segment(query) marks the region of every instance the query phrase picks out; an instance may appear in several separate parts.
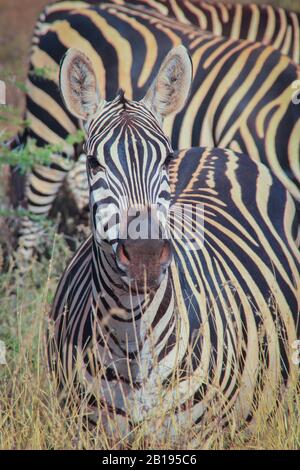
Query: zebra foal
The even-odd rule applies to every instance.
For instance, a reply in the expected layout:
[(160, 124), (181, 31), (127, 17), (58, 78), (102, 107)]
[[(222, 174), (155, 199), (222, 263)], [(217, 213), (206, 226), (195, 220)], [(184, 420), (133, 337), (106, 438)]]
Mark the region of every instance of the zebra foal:
[(286, 386), (297, 377), (299, 370), (292, 360), (292, 344), (299, 336), (299, 253), (294, 241), (299, 223), (294, 203), (288, 192), (263, 164), (255, 162), (245, 155), (241, 158), (231, 150), (194, 148), (174, 154), (161, 126), (165, 116), (179, 111), (187, 99), (192, 79), (191, 62), (185, 47), (179, 46), (169, 52), (149, 90), (140, 102), (127, 100), (121, 90), (111, 102), (102, 100), (92, 62), (81, 52), (71, 49), (64, 56), (60, 73), (60, 86), (65, 105), (70, 112), (84, 121), (87, 134), (86, 147), (92, 234), (76, 253), (61, 278), (49, 317), (48, 354), (50, 368), (58, 381), (62, 396), (70, 395), (78, 404), (85, 403), (93, 421), (100, 421), (114, 435), (124, 436), (129, 430), (153, 417), (171, 430), (175, 421), (181, 428), (205, 424), (205, 432), (217, 422), (223, 426), (235, 417), (242, 422), (250, 421), (265, 404), (261, 397), (267, 398), (270, 410), (274, 404), (269, 391), (274, 391), (276, 400), (280, 398), (281, 385)]

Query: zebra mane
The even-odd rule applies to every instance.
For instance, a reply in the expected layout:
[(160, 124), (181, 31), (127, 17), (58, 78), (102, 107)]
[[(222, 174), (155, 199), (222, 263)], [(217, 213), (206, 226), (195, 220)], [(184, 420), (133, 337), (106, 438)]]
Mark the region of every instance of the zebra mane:
[(120, 104), (123, 104), (125, 108), (126, 102), (127, 104), (127, 99), (125, 97), (125, 91), (123, 89), (119, 89), (117, 93), (117, 97), (119, 100)]

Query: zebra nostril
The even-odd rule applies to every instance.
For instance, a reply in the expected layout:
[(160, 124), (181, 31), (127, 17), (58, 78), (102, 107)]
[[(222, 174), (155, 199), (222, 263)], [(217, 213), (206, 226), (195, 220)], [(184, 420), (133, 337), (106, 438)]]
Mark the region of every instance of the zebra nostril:
[(165, 266), (169, 264), (171, 260), (171, 245), (169, 241), (165, 241), (162, 248), (160, 255), (160, 260), (159, 258), (160, 264), (161, 266)]
[(127, 266), (127, 268), (130, 264), (130, 256), (123, 243), (119, 243), (118, 247), (117, 252), (118, 261), (124, 266)]

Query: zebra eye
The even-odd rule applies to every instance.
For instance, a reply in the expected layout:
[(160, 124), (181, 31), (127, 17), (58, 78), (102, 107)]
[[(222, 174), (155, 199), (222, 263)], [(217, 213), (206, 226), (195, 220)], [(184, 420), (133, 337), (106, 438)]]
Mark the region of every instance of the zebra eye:
[(93, 175), (97, 174), (100, 170), (104, 170), (103, 166), (100, 164), (95, 156), (89, 156), (87, 159), (90, 171), (91, 171)]

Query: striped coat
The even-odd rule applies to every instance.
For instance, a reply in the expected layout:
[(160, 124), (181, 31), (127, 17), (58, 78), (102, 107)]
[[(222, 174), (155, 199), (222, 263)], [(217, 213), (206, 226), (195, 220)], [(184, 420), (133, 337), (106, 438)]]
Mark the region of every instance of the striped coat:
[[(151, 2), (144, 0), (132, 0), (131, 4), (142, 4), (151, 8), (155, 9), (162, 14), (169, 16), (174, 16), (177, 20), (181, 22), (198, 26), (203, 30), (211, 31), (215, 35), (219, 35), (236, 39), (245, 39), (272, 45), (283, 53), (291, 57), (296, 63), (300, 63), (300, 13), (290, 11), (270, 5), (248, 4), (213, 2), (212, 3), (199, 0), (194, 1), (186, 0), (174, 2), (167, 0), (162, 0)], [(125, 5), (127, 3), (118, 1), (115, 3), (122, 3)]]
[[(203, 435), (207, 436), (215, 426), (225, 425), (235, 417), (239, 423), (250, 422), (261, 406), (267, 418), (281, 392), (279, 385), (291, 383), (299, 373), (299, 368), (292, 360), (292, 344), (299, 336), (299, 302), (300, 298), (299, 253), (294, 241), (299, 221), (291, 196), (265, 166), (230, 150), (195, 148), (177, 154), (170, 164), (169, 174), (173, 205), (177, 208), (170, 222), (174, 258), (166, 277), (156, 292), (147, 297), (125, 294), (113, 267), (114, 263), (106, 253), (99, 248), (91, 235), (76, 253), (60, 281), (50, 316), (49, 339), (49, 362), (66, 397), (74, 385), (77, 391), (71, 396), (86, 406), (94, 420), (101, 418), (118, 440), (131, 429), (152, 417), (165, 429), (174, 430), (175, 422), (184, 429), (192, 424), (203, 425)], [(180, 207), (187, 207), (186, 230), (183, 238), (177, 233), (181, 226)], [(194, 222), (191, 207), (201, 203), (201, 216)]]
[[(250, 41), (256, 41), (266, 45), (270, 44), (284, 54), (292, 58), (296, 63), (300, 63), (300, 13), (286, 10), (272, 5), (261, 5), (253, 3), (248, 4), (213, 2), (198, 0), (154, 0), (131, 0), (127, 2), (123, 0), (112, 0), (108, 2), (96, 0), (88, 0), (88, 4), (100, 5), (102, 3), (114, 3), (118, 5), (131, 5), (142, 6), (167, 17), (171, 17), (182, 23), (196, 26), (205, 31), (210, 31), (215, 35), (229, 37), (233, 39), (246, 39)], [(66, 2), (61, 6), (52, 7), (59, 10), (71, 8), (83, 8), (84, 2)]]
[[(67, 47), (73, 45), (89, 54), (97, 66), (102, 95), (111, 99), (119, 88), (123, 88), (129, 98), (139, 99), (143, 95), (157, 72), (159, 64), (169, 49), (181, 43), (189, 48), (193, 60), (195, 77), (188, 106), (177, 117), (166, 120), (164, 129), (172, 138), (173, 148), (185, 148), (193, 145), (230, 147), (268, 165), (299, 202), (300, 197), (299, 132), (300, 120), (299, 105), (293, 104), (292, 97), (295, 92), (292, 87), (300, 78), (299, 67), (285, 56), (281, 55), (272, 48), (256, 43), (244, 42), (212, 36), (208, 33), (199, 33), (198, 29), (169, 19), (125, 7), (103, 4), (96, 8), (82, 6), (74, 10), (62, 4), (55, 4), (46, 10), (47, 14), (36, 28), (31, 55), (31, 69), (45, 67), (49, 70), (47, 80), (29, 74), (26, 117), (32, 122), (28, 133), (42, 145), (46, 143), (63, 143), (67, 135), (75, 132), (79, 125), (65, 110), (57, 89), (58, 64)], [(36, 213), (43, 213), (48, 210), (70, 164), (58, 156), (52, 169), (35, 169), (29, 180), (28, 199), (30, 210)], [(52, 193), (47, 193), (45, 182), (49, 179), (54, 182)], [(73, 156), (73, 147), (65, 145), (65, 153)], [(43, 203), (40, 195), (47, 194)]]
[[(42, 216), (48, 214), (67, 173), (68, 182), (80, 210), (88, 202), (84, 163), (80, 162), (72, 173), (73, 161), (81, 152), (65, 142), (66, 136), (75, 132), (82, 125), (66, 111), (58, 91), (58, 66), (65, 49), (72, 45), (87, 52), (97, 65), (102, 92), (109, 100), (120, 86), (125, 89), (128, 97), (138, 98), (143, 95), (156, 72), (162, 58), (171, 47), (181, 42), (190, 48), (195, 70), (195, 80), (188, 108), (175, 118), (165, 121), (165, 130), (171, 135), (174, 148), (202, 145), (229, 147), (236, 151), (247, 153), (254, 159), (266, 163), (299, 202), (299, 110), (298, 99), (299, 67), (292, 61), (260, 43), (238, 42), (237, 37), (269, 43), (298, 62), (299, 46), (299, 15), (271, 7), (210, 5), (204, 2), (175, 2), (167, 1), (154, 2), (144, 0), (138, 10), (124, 6), (100, 2), (100, 6), (90, 7), (91, 2), (59, 2), (46, 8), (36, 25), (30, 56), (26, 115), (31, 123), (22, 140), (33, 137), (41, 147), (46, 144), (63, 144), (63, 154), (54, 154), (50, 168), (36, 165), (27, 177), (26, 190), (26, 204), (30, 214)], [(42, 228), (32, 217), (22, 219), (19, 241), (24, 259), (31, 259), (33, 249), (41, 238)], [(226, 39), (199, 31), (199, 27), (209, 29), (216, 35), (223, 34), (231, 37)], [(151, 13), (149, 7), (156, 8), (157, 13)]]

